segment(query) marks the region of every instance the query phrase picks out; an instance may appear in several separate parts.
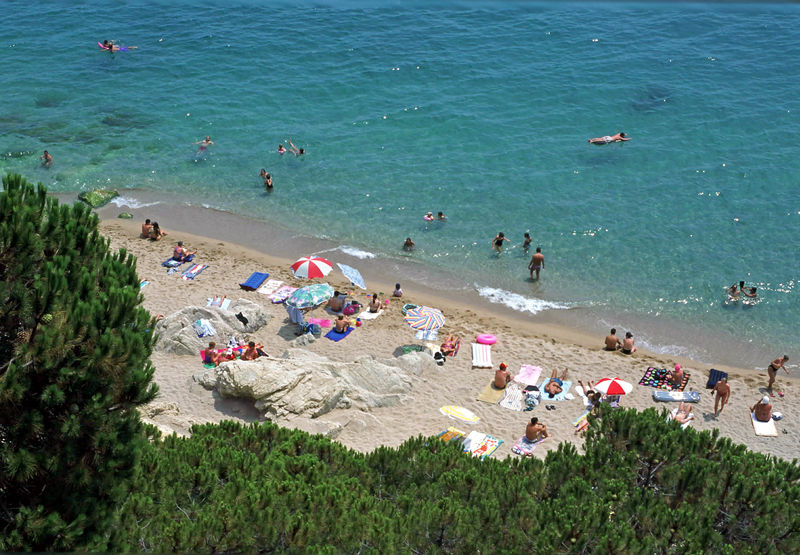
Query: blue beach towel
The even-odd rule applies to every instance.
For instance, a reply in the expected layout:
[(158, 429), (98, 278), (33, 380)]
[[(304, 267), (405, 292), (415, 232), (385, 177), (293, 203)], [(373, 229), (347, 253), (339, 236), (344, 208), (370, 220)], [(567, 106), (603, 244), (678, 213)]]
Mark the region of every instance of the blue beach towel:
[(269, 273), (254, 272), (247, 280), (239, 284), (241, 288), (247, 290), (252, 291), (258, 289), (264, 282), (269, 277)]
[(205, 264), (195, 264), (181, 274), (181, 279), (188, 280), (192, 280), (204, 270), (209, 266)]
[(168, 268), (173, 268), (181, 265), (183, 262), (175, 260), (174, 258), (170, 257), (168, 259), (164, 261), (161, 265)]
[(550, 397), (550, 394), (545, 391), (544, 387), (551, 378), (546, 378), (538, 387), (541, 393), (541, 402), (554, 401), (561, 401), (569, 398), (567, 396), (572, 383), (571, 381), (564, 380), (562, 386), (562, 392), (553, 397)]
[(352, 332), (354, 328), (352, 326), (347, 328), (346, 332), (338, 332), (334, 329), (332, 329), (324, 336), (333, 341), (340, 341)]

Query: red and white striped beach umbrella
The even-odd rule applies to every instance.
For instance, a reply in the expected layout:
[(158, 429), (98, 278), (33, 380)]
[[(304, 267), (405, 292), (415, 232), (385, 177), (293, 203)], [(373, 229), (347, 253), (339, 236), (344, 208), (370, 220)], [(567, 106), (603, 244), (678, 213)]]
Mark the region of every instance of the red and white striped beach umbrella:
[(320, 257), (307, 256), (299, 259), (295, 263), (291, 265), (291, 269), (295, 277), (304, 278), (320, 278), (325, 276), (332, 271), (332, 262)]
[(631, 392), (633, 388), (632, 384), (618, 378), (603, 378), (594, 384), (594, 389), (606, 395), (614, 396), (615, 395), (624, 395)]

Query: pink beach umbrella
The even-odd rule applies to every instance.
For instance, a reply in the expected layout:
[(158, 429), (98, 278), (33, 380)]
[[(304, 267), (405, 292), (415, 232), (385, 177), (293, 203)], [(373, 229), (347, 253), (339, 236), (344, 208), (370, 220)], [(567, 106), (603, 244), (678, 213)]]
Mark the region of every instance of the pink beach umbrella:
[(291, 265), (291, 269), (295, 277), (312, 279), (313, 278), (320, 278), (325, 276), (332, 271), (332, 262), (320, 257), (307, 256), (299, 259), (295, 263)]
[(618, 378), (603, 378), (594, 384), (594, 389), (606, 395), (612, 396), (629, 394), (633, 388), (632, 384)]

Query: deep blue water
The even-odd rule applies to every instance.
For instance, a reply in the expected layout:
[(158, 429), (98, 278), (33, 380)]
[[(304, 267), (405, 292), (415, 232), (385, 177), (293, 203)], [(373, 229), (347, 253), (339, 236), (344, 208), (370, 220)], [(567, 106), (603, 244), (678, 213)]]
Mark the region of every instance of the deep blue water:
[[(580, 308), (592, 321), (637, 328), (642, 342), (654, 350), (713, 359), (734, 342), (743, 346), (728, 363), (763, 365), (767, 351), (798, 348), (800, 217), (798, 137), (800, 106), (800, 8), (795, 5), (612, 3), (406, 3), (148, 2), (133, 0), (125, 3), (3, 2), (0, 17), (4, 99), (0, 107), (0, 170), (20, 173), (61, 193), (108, 186), (136, 195), (150, 190), (178, 194), (188, 201), (283, 224), (300, 233), (322, 236), (379, 256), (398, 257), (406, 235), (416, 240), (414, 259), (448, 271), (484, 295), (530, 313), (560, 307)], [(521, 236), (528, 229), (547, 258), (542, 281), (529, 282)], [(757, 305), (725, 305), (724, 286), (743, 279), (759, 289)], [(624, 131), (633, 139), (626, 143), (591, 147), (586, 138)], [(277, 155), (276, 146), (290, 139), (309, 152), (301, 158)], [(109, 55), (96, 46), (105, 38), (138, 49)], [(499, 230), (512, 240), (499, 258), (488, 247)], [(257, 174), (263, 166), (273, 175), (276, 191), (266, 196)], [(424, 224), (423, 213), (443, 210), (450, 220), (443, 224)], [(216, 144), (199, 157), (193, 144), (208, 134)], [(48, 170), (39, 166), (39, 155), (47, 148), (56, 160)]]

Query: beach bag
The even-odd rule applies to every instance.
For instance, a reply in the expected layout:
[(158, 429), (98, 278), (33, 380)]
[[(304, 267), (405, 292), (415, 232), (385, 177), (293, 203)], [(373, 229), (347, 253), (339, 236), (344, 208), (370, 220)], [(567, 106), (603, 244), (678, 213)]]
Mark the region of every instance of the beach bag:
[(355, 314), (357, 310), (357, 305), (355, 305), (351, 303), (344, 307), (343, 312), (343, 314), (349, 316)]

